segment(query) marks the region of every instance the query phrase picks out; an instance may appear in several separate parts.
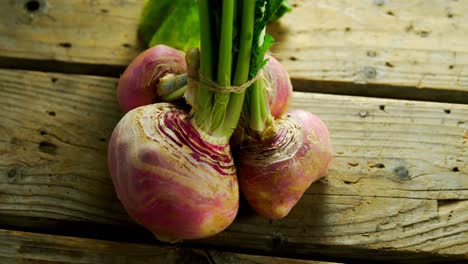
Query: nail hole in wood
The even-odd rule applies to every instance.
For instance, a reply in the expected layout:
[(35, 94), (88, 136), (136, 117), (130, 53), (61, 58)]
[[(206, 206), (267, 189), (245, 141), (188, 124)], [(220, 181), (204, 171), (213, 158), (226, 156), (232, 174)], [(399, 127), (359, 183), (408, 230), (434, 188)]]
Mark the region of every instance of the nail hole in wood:
[(53, 111), (49, 111), (47, 112), (49, 116), (56, 116), (56, 113)]
[(370, 168), (377, 168), (381, 169), (385, 168), (385, 165), (380, 163), (377, 163), (369, 165)]
[(45, 141), (41, 141), (39, 145), (39, 151), (49, 154), (55, 155), (57, 151), (57, 146), (55, 144)]
[(52, 77), (51, 80), (52, 84), (53, 83), (57, 82), (58, 78)]
[(392, 68), (395, 66), (393, 64), (389, 62), (385, 62), (385, 66)]
[(449, 65), (449, 69), (454, 69), (454, 65)]
[(292, 55), (289, 59), (292, 61), (297, 61), (297, 57), (293, 56)]
[(71, 48), (72, 46), (72, 44), (68, 42), (63, 42), (58, 44), (60, 45), (58, 46), (65, 48)]
[(449, 109), (444, 109), (444, 111), (446, 114), (450, 114), (451, 112), (451, 110)]
[(41, 6), (39, 1), (35, 0), (30, 0), (25, 3), (25, 7), (27, 11), (32, 13), (37, 11), (39, 10)]
[(391, 11), (387, 11), (386, 14), (392, 16), (394, 16), (394, 13)]
[(460, 171), (458, 167), (455, 167), (451, 170), (454, 172), (459, 172)]
[(385, 109), (385, 105), (380, 105), (379, 108), (380, 110), (384, 111)]

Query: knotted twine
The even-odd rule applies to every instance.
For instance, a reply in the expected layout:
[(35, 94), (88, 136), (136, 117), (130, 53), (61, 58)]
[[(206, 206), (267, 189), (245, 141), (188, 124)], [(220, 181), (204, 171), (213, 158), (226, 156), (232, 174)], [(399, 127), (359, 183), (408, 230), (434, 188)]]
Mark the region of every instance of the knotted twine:
[(195, 89), (201, 87), (213, 92), (227, 94), (232, 93), (236, 93), (238, 94), (243, 92), (254, 83), (262, 78), (267, 84), (265, 88), (267, 95), (270, 95), (272, 88), (273, 78), (271, 71), (265, 67), (259, 70), (255, 76), (243, 84), (241, 85), (236, 85), (224, 86), (217, 83), (211, 79), (199, 73), (198, 69), (197, 69), (192, 65), (188, 64), (187, 66), (189, 89)]

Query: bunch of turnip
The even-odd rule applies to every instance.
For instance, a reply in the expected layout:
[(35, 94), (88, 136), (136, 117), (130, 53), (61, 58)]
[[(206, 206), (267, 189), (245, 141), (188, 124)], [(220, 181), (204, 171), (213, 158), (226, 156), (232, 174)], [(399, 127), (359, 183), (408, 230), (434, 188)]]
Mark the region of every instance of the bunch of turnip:
[[(157, 45), (140, 54), (126, 69), (119, 82), (118, 97), (121, 108), (126, 114), (115, 128), (110, 141), (108, 152), (109, 169), (118, 197), (131, 217), (154, 233), (157, 238), (164, 241), (204, 238), (220, 232), (230, 225), (236, 216), (239, 205), (239, 188), (251, 206), (261, 215), (274, 219), (285, 217), (295, 205), (312, 182), (325, 175), (331, 158), (331, 145), (327, 128), (317, 116), (301, 110), (287, 111), (292, 95), (292, 87), (288, 74), (278, 61), (266, 54), (273, 41), (265, 32), (266, 23), (273, 17), (284, 1), (264, 0), (221, 1), (199, 0), (200, 48), (185, 53), (164, 45)], [(236, 148), (236, 157), (232, 157), (232, 148)], [(187, 104), (179, 103), (185, 96)]]

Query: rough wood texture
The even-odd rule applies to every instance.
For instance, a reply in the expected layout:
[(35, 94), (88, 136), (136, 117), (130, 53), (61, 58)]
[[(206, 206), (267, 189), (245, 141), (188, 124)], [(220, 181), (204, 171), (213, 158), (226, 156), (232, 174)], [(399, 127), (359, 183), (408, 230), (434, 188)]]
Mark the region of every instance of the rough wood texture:
[(201, 252), (189, 249), (182, 249), (174, 246), (160, 247), (155, 246), (126, 243), (121, 243), (99, 240), (60, 236), (6, 230), (0, 229), (0, 257), (1, 263), (42, 263), (46, 264), (85, 263), (110, 263), (108, 264), (121, 263), (141, 264), (148, 263), (163, 263), (210, 264), (206, 256)]
[(308, 260), (290, 259), (274, 257), (259, 256), (251, 255), (230, 253), (226, 252), (214, 251), (210, 251), (209, 254), (213, 262), (217, 264), (241, 264), (239, 263), (246, 264), (339, 264), (337, 263), (325, 262)]
[[(187, 243), (192, 245), (304, 258), (330, 258), (335, 261), (366, 258), (373, 259), (398, 258), (403, 261), (422, 262), (429, 260), (449, 261), (458, 258), (468, 258), (468, 105), (433, 103), (296, 93), (292, 107), (301, 107), (319, 115), (331, 129), (334, 147), (334, 160), (327, 177), (313, 185), (290, 215), (285, 220), (269, 221), (257, 216), (244, 204), (235, 223), (223, 233), (210, 239)], [(115, 95), (116, 79), (109, 78), (7, 70), (0, 71), (0, 224), (42, 226), (52, 228), (57, 224), (65, 228), (90, 224), (102, 224), (119, 234), (117, 225), (135, 229), (117, 200), (106, 167), (106, 141), (120, 117)], [(148, 234), (139, 230), (133, 234)], [(26, 222), (27, 216), (35, 221)], [(47, 226), (48, 220), (54, 224)]]
[(332, 1), (326, 0), (312, 1), (298, 0), (293, 2), (296, 6), (296, 10), (271, 29), (273, 33), (279, 41), (274, 50), (294, 78), (351, 82), (414, 87), (421, 88), (434, 88), (452, 91), (468, 91), (468, 50), (467, 41), (468, 3), (463, 1), (427, 0), (399, 1), (362, 1), (348, 0)]
[(101, 240), (43, 234), (0, 229), (0, 259), (2, 264), (11, 263), (29, 263), (66, 264), (77, 263), (107, 263), (112, 264), (119, 263), (140, 264), (138, 263), (191, 264), (236, 264), (240, 263), (251, 264), (336, 264), (334, 263), (302, 260), (296, 260), (263, 256), (258, 256), (215, 251), (208, 251), (201, 249), (187, 249), (176, 246), (161, 246), (116, 242)]
[(137, 26), (143, 0), (126, 0), (122, 1), (106, 0), (95, 1), (91, 0), (81, 1), (43, 0), (36, 0), (39, 4), (38, 9), (28, 10), (28, 0), (20, 0), (18, 1), (2, 1), (0, 9), (0, 41), (1, 45), (0, 52), (1, 56), (25, 59), (56, 60), (70, 62), (117, 65), (128, 64), (129, 60), (137, 55), (138, 51)]
[[(274, 47), (274, 53), (282, 61), (292, 77), (297, 90), (308, 91), (442, 101), (463, 103), (468, 101), (468, 45), (468, 4), (464, 1), (429, 0), (399, 1), (385, 1), (325, 0), (315, 1), (291, 0), (296, 9), (270, 28), (270, 32), (276, 37), (278, 43)], [(137, 37), (137, 26), (142, 0), (108, 1), (86, 1), (34, 0), (40, 3), (38, 10), (28, 10), (27, 0), (13, 1), (1, 1), (0, 6), (0, 66), (9, 67), (108, 75), (118, 76), (131, 59), (143, 48)]]

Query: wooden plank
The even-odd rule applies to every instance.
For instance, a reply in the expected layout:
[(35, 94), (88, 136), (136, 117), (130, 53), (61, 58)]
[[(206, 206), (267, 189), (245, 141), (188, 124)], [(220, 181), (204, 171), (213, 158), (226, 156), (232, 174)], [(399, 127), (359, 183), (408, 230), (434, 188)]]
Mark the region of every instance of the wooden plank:
[(281, 23), (274, 26), (271, 31), (278, 41), (273, 50), (294, 78), (319, 80), (340, 81), (367, 84), (375, 84), (417, 87), (420, 91), (430, 88), (453, 91), (468, 91), (468, 48), (466, 44), (468, 37), (468, 3), (463, 1), (427, 0), (399, 1), (356, 1), (352, 0), (332, 1), (325, 0), (313, 1), (293, 1), (296, 8), (293, 14), (285, 16)]
[(182, 248), (178, 246), (162, 246), (119, 242), (44, 234), (0, 229), (0, 260), (4, 263), (45, 263), (49, 264), (56, 263), (66, 264), (77, 263), (130, 263), (134, 264), (143, 263), (171, 263), (180, 264), (184, 263), (197, 264), (215, 264), (220, 263), (232, 264), (236, 263), (257, 264), (274, 264), (278, 263), (291, 264), (337, 264), (337, 263), (303, 260), (297, 260), (264, 256), (259, 256), (216, 251), (208, 251), (201, 249), (194, 249)]
[(220, 264), (240, 264), (238, 263), (247, 264), (339, 264), (337, 263), (307, 260), (291, 259), (274, 257), (260, 256), (243, 254), (239, 254), (227, 252), (213, 251), (209, 251), (209, 254), (213, 262)]
[(128, 64), (129, 60), (137, 55), (139, 51), (137, 32), (138, 19), (143, 0), (115, 1), (111, 0), (91, 1), (72, 1), (66, 2), (59, 0), (36, 0), (39, 5), (38, 10), (28, 11), (28, 0), (19, 1), (2, 1), (0, 11), (1, 20), (0, 25), (0, 47), (1, 56), (30, 59), (51, 60), (97, 64), (121, 65)]
[[(326, 258), (338, 261), (346, 259), (385, 259), (390, 256), (404, 261), (423, 262), (429, 259), (445, 261), (468, 257), (468, 153), (468, 105), (449, 104), (299, 93), (295, 93), (293, 108), (301, 107), (319, 115), (330, 128), (334, 150), (334, 158), (328, 176), (313, 185), (290, 215), (285, 220), (269, 221), (257, 216), (244, 203), (235, 223), (223, 233), (210, 239), (187, 242), (187, 245), (200, 246), (280, 256), (306, 258)], [(139, 229), (129, 220), (116, 197), (106, 167), (106, 142), (120, 117), (115, 92), (117, 80), (112, 78), (7, 70), (0, 70), (0, 216), (0, 223), (12, 226), (45, 226), (51, 229), (58, 224), (63, 229), (96, 224), (107, 225), (111, 233), (126, 232), (124, 239), (137, 240), (141, 233), (144, 239), (153, 240), (148, 234)], [(100, 226), (92, 231), (100, 232)]]
[[(343, 94), (349, 94), (464, 103), (468, 102), (468, 26), (468, 4), (464, 1), (429, 0), (399, 1), (382, 1), (326, 0), (314, 1), (290, 0), (296, 9), (270, 28), (270, 32), (278, 39), (273, 52), (282, 61), (292, 77), (296, 90)], [(142, 0), (114, 1), (110, 0), (65, 2), (58, 0), (34, 0), (41, 4), (38, 10), (28, 11), (26, 3), (30, 0), (4, 1), (0, 3), (0, 66), (76, 73), (99, 74), (118, 76), (142, 48), (137, 36), (137, 26)]]
[(189, 249), (184, 249), (173, 246), (171, 247), (163, 247), (125, 243), (120, 243), (108, 241), (51, 235), (33, 233), (0, 229), (0, 259), (2, 263), (42, 263), (46, 264), (85, 263), (133, 263), (137, 264), (150, 263), (187, 263), (208, 264), (209, 262), (206, 256), (201, 252)]

